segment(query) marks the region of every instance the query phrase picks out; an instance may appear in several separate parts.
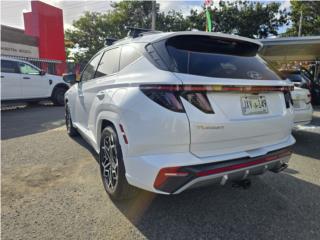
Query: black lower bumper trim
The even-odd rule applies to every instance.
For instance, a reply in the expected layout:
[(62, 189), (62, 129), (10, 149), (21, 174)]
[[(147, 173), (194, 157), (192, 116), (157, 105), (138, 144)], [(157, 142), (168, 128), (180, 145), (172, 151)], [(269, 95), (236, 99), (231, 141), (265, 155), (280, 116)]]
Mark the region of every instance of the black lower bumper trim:
[[(171, 193), (175, 192), (186, 184), (195, 179), (201, 176), (202, 173), (209, 173), (205, 175), (213, 175), (217, 174), (216, 170), (221, 169), (220, 175), (225, 169), (225, 172), (231, 171), (232, 167), (236, 166), (240, 168), (238, 168), (233, 170), (243, 171), (247, 168), (262, 164), (258, 161), (266, 158), (266, 164), (273, 162), (280, 158), (282, 153), (288, 153), (287, 155), (283, 155), (283, 157), (287, 156), (291, 154), (290, 148), (285, 148), (270, 152), (265, 155), (253, 158), (248, 157), (214, 163), (186, 166), (181, 167), (178, 171), (190, 173), (187, 176), (179, 177), (174, 176), (169, 178), (159, 187), (157, 189), (164, 192)], [(280, 163), (278, 164), (269, 164), (269, 170), (275, 172), (279, 172), (279, 170), (284, 165)], [(252, 171), (251, 175), (254, 174), (260, 174), (264, 172), (264, 168), (263, 170)]]

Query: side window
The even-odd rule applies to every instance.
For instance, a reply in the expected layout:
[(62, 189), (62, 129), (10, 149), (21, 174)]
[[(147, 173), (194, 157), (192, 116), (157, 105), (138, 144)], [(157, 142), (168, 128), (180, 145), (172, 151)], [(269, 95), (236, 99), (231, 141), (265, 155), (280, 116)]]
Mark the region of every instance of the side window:
[(108, 50), (105, 52), (98, 67), (95, 77), (101, 77), (107, 75), (109, 75), (115, 73), (119, 71), (119, 61), (120, 49), (118, 48), (113, 48), (115, 49)]
[(32, 66), (28, 64), (24, 63), (19, 63), (20, 73), (23, 74), (38, 75), (40, 74), (39, 70)]
[(141, 56), (140, 54), (134, 47), (130, 46), (123, 46), (121, 51), (120, 64), (120, 70), (127, 66), (128, 65), (133, 62)]
[(83, 72), (81, 76), (81, 81), (87, 81), (93, 79), (95, 77), (95, 73), (98, 65), (100, 61), (102, 53), (101, 53), (96, 56), (88, 63)]
[(8, 60), (1, 60), (1, 72), (8, 73), (19, 73), (18, 66), (17, 62)]

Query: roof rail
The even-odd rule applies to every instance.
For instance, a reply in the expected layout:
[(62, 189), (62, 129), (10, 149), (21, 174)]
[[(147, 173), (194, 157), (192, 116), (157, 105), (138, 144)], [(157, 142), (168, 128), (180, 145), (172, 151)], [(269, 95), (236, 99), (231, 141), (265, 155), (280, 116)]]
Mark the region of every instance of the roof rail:
[(135, 27), (125, 26), (125, 29), (129, 30), (127, 36), (130, 37), (134, 38), (145, 35), (150, 34), (160, 33), (160, 31), (157, 31), (149, 29), (139, 28)]
[(112, 45), (114, 42), (118, 41), (118, 39), (110, 37), (107, 37), (105, 40), (105, 45), (108, 46)]

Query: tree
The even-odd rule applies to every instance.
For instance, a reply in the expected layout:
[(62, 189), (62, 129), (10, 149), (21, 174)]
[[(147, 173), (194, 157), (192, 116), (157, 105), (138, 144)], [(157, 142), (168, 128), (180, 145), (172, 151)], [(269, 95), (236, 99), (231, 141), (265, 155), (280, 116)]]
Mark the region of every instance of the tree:
[(76, 62), (86, 62), (100, 49), (104, 46), (106, 37), (121, 38), (126, 37), (127, 31), (124, 26), (131, 26), (149, 28), (151, 24), (151, 19), (150, 15), (151, 9), (151, 1), (123, 1), (110, 4), (114, 8), (107, 13), (87, 12), (77, 20), (73, 22), (72, 28), (65, 31), (65, 36), (68, 42), (71, 42), (70, 47), (75, 47), (76, 43), (81, 48), (87, 48), (88, 50), (84, 53), (75, 54), (74, 57)]
[(172, 10), (167, 13), (162, 12), (157, 15), (156, 28), (158, 30), (166, 32), (173, 31), (185, 31), (189, 29), (190, 29), (189, 26), (190, 25), (186, 19), (184, 17), (181, 12), (177, 12), (177, 11)]
[(302, 23), (301, 34), (302, 36), (315, 35), (320, 35), (320, 1), (290, 1), (291, 5), (291, 9), (290, 18), (292, 25), (286, 32), (283, 36), (298, 36), (301, 11), (302, 13)]
[[(146, 28), (151, 28), (151, 10), (152, 6), (151, 1), (122, 1), (112, 3), (112, 9), (105, 13), (87, 12), (77, 20), (73, 22), (73, 28), (66, 30), (65, 34), (66, 40), (72, 48), (77, 46), (81, 49), (88, 49), (85, 53), (74, 54), (74, 58), (76, 62), (87, 61), (100, 49), (104, 46), (106, 37), (121, 38), (126, 37), (127, 31), (124, 26), (130, 26)], [(254, 38), (263, 38), (271, 35), (277, 35), (278, 27), (287, 22), (287, 15), (285, 10), (280, 10), (280, 3), (258, 3), (245, 1), (227, 2), (220, 1), (219, 6), (211, 9), (214, 31), (237, 34), (243, 36)], [(185, 17), (182, 13), (172, 10), (166, 13), (157, 11), (156, 29), (162, 31), (180, 31), (196, 29), (204, 31), (206, 26), (205, 8), (203, 6), (202, 10), (191, 10), (190, 15)]]
[(213, 22), (214, 30), (226, 33), (231, 33), (236, 34), (242, 36), (253, 38), (265, 38), (271, 35), (278, 35), (278, 28), (283, 25), (287, 23), (287, 13), (286, 9), (280, 11), (280, 3), (274, 2), (264, 3), (258, 2), (244, 1), (226, 2), (220, 1), (219, 6), (212, 9), (211, 11)]

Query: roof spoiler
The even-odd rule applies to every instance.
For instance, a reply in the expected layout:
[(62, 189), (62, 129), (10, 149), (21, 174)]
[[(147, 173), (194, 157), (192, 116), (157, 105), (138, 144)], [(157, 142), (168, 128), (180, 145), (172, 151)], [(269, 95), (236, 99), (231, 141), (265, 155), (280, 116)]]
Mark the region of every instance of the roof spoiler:
[(128, 30), (129, 30), (127, 34), (128, 37), (136, 38), (144, 35), (149, 34), (161, 33), (161, 31), (156, 31), (151, 29), (147, 29), (135, 27), (125, 26), (125, 29)]

